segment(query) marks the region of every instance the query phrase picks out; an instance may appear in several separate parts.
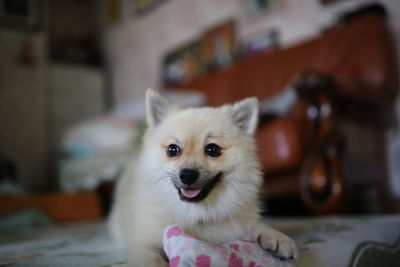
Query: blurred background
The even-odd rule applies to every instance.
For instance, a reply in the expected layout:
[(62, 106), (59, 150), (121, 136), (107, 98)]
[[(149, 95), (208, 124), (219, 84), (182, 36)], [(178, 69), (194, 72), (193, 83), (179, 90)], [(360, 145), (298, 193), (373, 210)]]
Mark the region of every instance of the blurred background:
[(120, 176), (129, 160), (136, 155), (145, 126), (143, 119), (143, 99), (146, 88), (158, 88), (172, 100), (187, 105), (219, 105), (250, 96), (258, 96), (261, 102), (260, 126), (257, 135), (258, 146), (265, 176), (263, 194), (266, 214), (311, 215), (346, 213), (391, 213), (400, 211), (400, 133), (398, 127), (400, 112), (399, 88), (400, 2), (395, 0), (370, 1), (366, 0), (150, 0), (0, 0), (0, 216), (28, 207), (40, 207), (59, 222), (100, 217), (107, 213), (114, 181)]

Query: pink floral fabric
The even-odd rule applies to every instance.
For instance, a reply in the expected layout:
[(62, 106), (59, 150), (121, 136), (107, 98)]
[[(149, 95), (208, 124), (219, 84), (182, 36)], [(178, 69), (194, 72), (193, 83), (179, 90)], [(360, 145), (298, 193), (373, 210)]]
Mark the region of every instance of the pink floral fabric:
[(249, 241), (241, 240), (234, 241), (217, 246), (213, 246), (184, 233), (183, 229), (179, 226), (175, 225), (171, 225), (164, 230), (163, 239), (163, 244), (164, 250), (169, 260), (169, 267), (211, 267), (215, 266), (242, 267), (278, 267), (295, 266), (294, 262), (284, 261), (276, 258), (261, 248), (257, 243)]

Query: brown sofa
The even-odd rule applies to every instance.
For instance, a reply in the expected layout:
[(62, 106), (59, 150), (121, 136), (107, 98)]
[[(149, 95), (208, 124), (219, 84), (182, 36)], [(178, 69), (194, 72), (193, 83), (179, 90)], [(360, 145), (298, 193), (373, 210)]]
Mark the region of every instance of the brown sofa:
[[(181, 86), (186, 90), (200, 90), (206, 93), (210, 105), (217, 105), (238, 100), (248, 96), (256, 96), (262, 101), (279, 93), (292, 81), (306, 71), (311, 69), (333, 78), (336, 90), (334, 96), (326, 94), (327, 90), (314, 89), (314, 94), (299, 98), (291, 114), (283, 118), (279, 118), (261, 126), (257, 134), (259, 152), (266, 177), (265, 190), (269, 195), (300, 194), (304, 203), (315, 213), (330, 213), (340, 211), (346, 200), (346, 190), (349, 186), (342, 169), (341, 143), (350, 141), (338, 129), (337, 124), (341, 117), (357, 123), (367, 123), (374, 127), (383, 129), (390, 124), (393, 104), (396, 94), (396, 67), (394, 46), (384, 16), (370, 12), (366, 12), (327, 30), (317, 38), (298, 45), (271, 53), (259, 54), (242, 59), (233, 65)], [(306, 116), (310, 104), (318, 108), (327, 105), (333, 109), (330, 115), (324, 119), (328, 126), (322, 126)], [(322, 190), (325, 195), (322, 199), (314, 196), (310, 189), (310, 176), (314, 175), (316, 190)], [(333, 156), (328, 164), (324, 163), (330, 152)], [(386, 187), (386, 179), (382, 177), (382, 188)], [(317, 103), (311, 99), (318, 95)], [(329, 186), (329, 191), (323, 186)], [(320, 132), (313, 135), (315, 130)], [(318, 188), (320, 183), (325, 184)]]

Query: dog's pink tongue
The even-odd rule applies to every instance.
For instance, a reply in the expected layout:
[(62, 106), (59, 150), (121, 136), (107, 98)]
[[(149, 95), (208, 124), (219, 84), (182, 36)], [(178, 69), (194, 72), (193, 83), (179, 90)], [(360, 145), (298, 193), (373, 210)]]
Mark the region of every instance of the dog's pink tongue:
[(201, 189), (196, 189), (192, 190), (188, 189), (181, 189), (182, 194), (186, 197), (189, 198), (193, 198), (195, 197), (200, 193)]

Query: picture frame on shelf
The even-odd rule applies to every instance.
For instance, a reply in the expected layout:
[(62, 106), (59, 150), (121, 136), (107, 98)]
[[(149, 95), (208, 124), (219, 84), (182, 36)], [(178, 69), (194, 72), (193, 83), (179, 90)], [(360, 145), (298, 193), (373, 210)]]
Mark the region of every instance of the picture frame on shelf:
[(270, 53), (275, 51), (279, 49), (280, 43), (280, 33), (278, 29), (274, 28), (269, 29), (264, 31), (246, 39), (246, 40), (241, 43), (241, 56), (248, 56), (253, 54), (266, 53)]
[(264, 13), (269, 12), (275, 9), (283, 4), (284, 0), (247, 0), (247, 8), (251, 16), (257, 16)]
[(204, 66), (202, 58), (201, 48), (201, 44), (199, 40), (195, 40), (184, 45), (179, 48), (174, 50), (166, 55), (163, 61), (162, 66), (162, 81), (165, 86), (174, 86), (186, 83), (200, 76), (204, 73)]
[(229, 21), (219, 24), (204, 33), (201, 41), (202, 49), (202, 55), (204, 63), (208, 71), (213, 71), (217, 69), (231, 65), (234, 62), (237, 50), (237, 42), (235, 28), (235, 24), (233, 20), (229, 20)]

